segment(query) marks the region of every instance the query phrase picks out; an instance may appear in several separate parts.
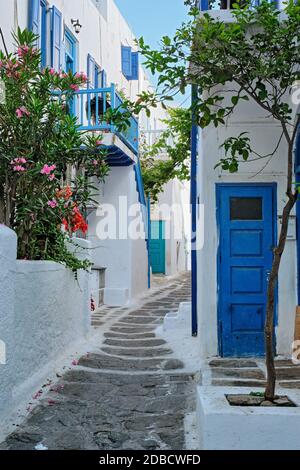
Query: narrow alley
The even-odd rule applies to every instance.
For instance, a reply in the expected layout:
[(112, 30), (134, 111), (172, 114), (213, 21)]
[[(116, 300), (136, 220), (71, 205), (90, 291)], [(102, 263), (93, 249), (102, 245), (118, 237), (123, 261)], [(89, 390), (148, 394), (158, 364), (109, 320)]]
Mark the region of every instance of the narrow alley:
[(180, 303), (190, 299), (190, 274), (183, 274), (173, 279), (169, 284), (158, 286), (137, 309), (104, 309), (94, 314), (93, 321), (95, 328), (103, 330), (98, 348), (80, 358), (78, 364), (62, 376), (60, 380), (29, 415), (24, 423), (0, 445), (0, 449), (32, 450), (41, 445), (48, 449), (63, 449), (108, 450), (112, 449), (153, 450), (185, 449), (184, 421), (186, 414), (195, 410), (195, 393), (196, 383), (194, 375), (184, 371), (184, 364), (174, 356), (171, 349), (164, 339), (157, 337), (155, 330), (161, 324), (166, 313), (177, 310)]

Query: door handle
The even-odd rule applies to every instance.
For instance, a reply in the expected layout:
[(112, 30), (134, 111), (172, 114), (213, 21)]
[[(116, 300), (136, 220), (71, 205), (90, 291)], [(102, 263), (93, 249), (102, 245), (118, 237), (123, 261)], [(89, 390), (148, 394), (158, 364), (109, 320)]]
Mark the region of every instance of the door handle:
[(270, 279), (271, 272), (272, 271), (268, 270), (266, 272), (266, 279), (268, 283)]

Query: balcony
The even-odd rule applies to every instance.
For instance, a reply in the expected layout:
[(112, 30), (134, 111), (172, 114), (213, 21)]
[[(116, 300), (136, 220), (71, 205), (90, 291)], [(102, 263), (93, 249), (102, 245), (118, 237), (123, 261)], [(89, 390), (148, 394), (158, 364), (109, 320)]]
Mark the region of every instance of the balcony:
[(123, 101), (119, 94), (116, 92), (115, 85), (111, 83), (111, 86), (106, 88), (86, 89), (75, 92), (71, 105), (71, 111), (73, 115), (76, 115), (80, 131), (102, 132), (104, 136), (103, 140), (103, 144), (108, 148), (109, 152), (107, 161), (110, 166), (127, 166), (135, 163), (135, 158), (138, 154), (139, 148), (139, 127), (137, 119), (133, 116), (130, 119), (130, 125), (125, 131), (119, 132), (115, 125), (105, 118), (106, 111), (109, 109), (117, 109), (124, 112), (127, 110), (122, 107)]
[[(232, 10), (232, 7), (235, 2), (236, 4), (236, 0), (200, 0), (199, 3), (199, 7), (201, 11), (208, 11), (213, 12), (225, 10)], [(241, 0), (240, 4), (241, 6), (249, 4), (249, 3), (254, 6), (259, 4), (259, 0)]]

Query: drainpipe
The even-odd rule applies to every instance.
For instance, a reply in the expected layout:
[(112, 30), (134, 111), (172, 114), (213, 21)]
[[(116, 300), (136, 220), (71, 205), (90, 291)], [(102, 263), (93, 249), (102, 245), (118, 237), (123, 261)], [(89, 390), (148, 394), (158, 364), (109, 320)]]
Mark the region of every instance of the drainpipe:
[[(192, 336), (197, 336), (198, 334), (197, 302), (197, 252), (196, 248), (197, 244), (197, 176), (197, 145), (198, 131), (197, 118), (195, 113), (193, 110), (192, 119), (191, 144), (191, 202), (191, 227), (192, 231), (191, 244), (191, 281), (192, 313)], [(192, 84), (192, 109), (197, 97), (197, 86)]]

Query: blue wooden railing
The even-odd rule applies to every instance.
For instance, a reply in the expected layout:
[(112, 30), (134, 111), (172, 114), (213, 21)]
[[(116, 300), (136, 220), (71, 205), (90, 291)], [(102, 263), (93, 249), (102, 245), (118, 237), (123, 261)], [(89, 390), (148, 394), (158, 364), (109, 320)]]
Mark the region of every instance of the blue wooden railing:
[(108, 132), (116, 134), (136, 155), (138, 152), (138, 140), (139, 136), (138, 129), (138, 122), (133, 115), (130, 119), (130, 125), (126, 130), (118, 131), (117, 127), (110, 122), (105, 118), (105, 114), (108, 109), (118, 109), (122, 112), (127, 110), (122, 107), (123, 101), (116, 91), (114, 83), (110, 87), (93, 89), (88, 89), (80, 90), (74, 93), (74, 98), (72, 99), (71, 108), (72, 113), (77, 116), (79, 126), (79, 130), (86, 131)]
[[(209, 1), (211, 0), (199, 0), (199, 8), (201, 11), (216, 10), (229, 10), (234, 2), (234, 1), (230, 0), (226, 0), (220, 1), (222, 0), (217, 0), (214, 2)], [(259, 0), (249, 0), (252, 6), (256, 6), (260, 4)], [(279, 4), (278, 0), (269, 0), (269, 3), (275, 3), (275, 4), (278, 9), (278, 4)]]

